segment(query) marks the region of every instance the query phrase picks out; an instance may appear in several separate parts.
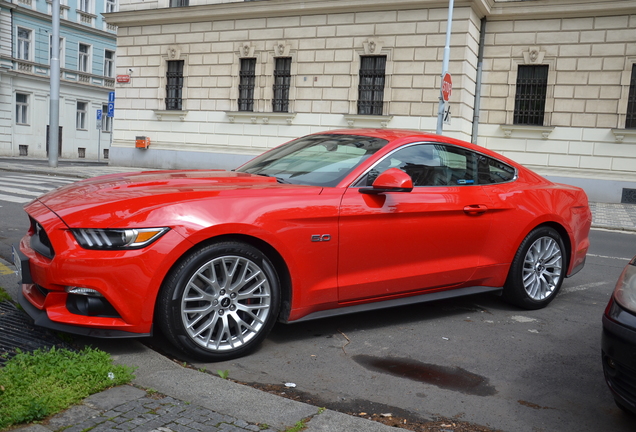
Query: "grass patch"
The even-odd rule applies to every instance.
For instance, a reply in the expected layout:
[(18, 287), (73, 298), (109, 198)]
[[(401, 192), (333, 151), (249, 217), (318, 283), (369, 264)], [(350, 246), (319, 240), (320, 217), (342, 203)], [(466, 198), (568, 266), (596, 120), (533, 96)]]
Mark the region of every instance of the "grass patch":
[(1, 287), (0, 288), (0, 302), (6, 301), (10, 301), (12, 300), (9, 294)]
[(133, 368), (121, 365), (113, 365), (109, 354), (100, 350), (88, 347), (78, 352), (62, 349), (40, 350), (30, 353), (19, 352), (0, 369), (0, 430), (13, 425), (41, 420), (81, 401), (88, 396), (108, 388), (130, 382), (133, 377)]

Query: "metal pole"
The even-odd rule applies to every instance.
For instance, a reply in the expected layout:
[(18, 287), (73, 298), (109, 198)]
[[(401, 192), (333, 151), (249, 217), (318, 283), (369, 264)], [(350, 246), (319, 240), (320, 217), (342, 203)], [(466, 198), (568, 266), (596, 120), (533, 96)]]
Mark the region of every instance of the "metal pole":
[(478, 140), (478, 136), (480, 113), (480, 106), (482, 82), (483, 62), (485, 40), (486, 24), (487, 20), (485, 16), (481, 21), (479, 45), (477, 67), (476, 83), (475, 98), (471, 142), (477, 144)]
[(52, 0), (52, 30), (51, 53), (50, 76), (50, 101), (49, 124), (49, 167), (58, 167), (59, 123), (59, 98), (60, 76), (59, 42), (60, 34), (60, 0)]
[(449, 0), (449, 5), (447, 25), (446, 34), (446, 41), (444, 50), (442, 70), (440, 88), (440, 92), (438, 110), (438, 115), (437, 128), (436, 133), (441, 135), (443, 127), (444, 103), (442, 93), (443, 79), (444, 75), (448, 72), (448, 68), (450, 53), (450, 45), (451, 33), (453, 14), (454, 0)]

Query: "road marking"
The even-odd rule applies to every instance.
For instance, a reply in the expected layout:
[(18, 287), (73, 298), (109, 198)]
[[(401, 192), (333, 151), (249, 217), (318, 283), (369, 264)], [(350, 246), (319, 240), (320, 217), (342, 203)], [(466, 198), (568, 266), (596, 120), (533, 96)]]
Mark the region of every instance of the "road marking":
[(68, 184), (76, 182), (72, 180), (67, 181), (50, 178), (42, 177), (41, 179), (29, 177), (29, 178), (14, 176), (7, 176), (2, 178), (11, 180), (15, 181), (19, 181), (26, 184), (36, 184), (36, 185), (45, 183), (46, 184), (55, 183), (55, 182), (59, 183)]
[(0, 201), (5, 201), (17, 203), (26, 203), (32, 201), (32, 198), (19, 197), (1, 194), (0, 195)]
[(580, 291), (582, 291), (604, 285), (609, 284), (612, 282), (606, 281), (603, 282), (597, 282), (571, 287), (566, 287), (561, 290), (562, 294)]
[(22, 186), (26, 187), (30, 189), (33, 189), (45, 191), (50, 191), (56, 188), (58, 187), (56, 186), (49, 186), (51, 187), (43, 186), (39, 186), (30, 184), (26, 184), (22, 181), (10, 179), (12, 180), (9, 180), (3, 179), (2, 183), (9, 186)]
[(587, 257), (591, 257), (609, 259), (613, 259), (626, 261), (630, 261), (632, 258), (633, 257), (628, 258), (620, 257), (616, 257), (600, 255), (591, 254), (587, 254)]
[(0, 191), (5, 192), (11, 193), (15, 193), (21, 195), (33, 196), (36, 197), (42, 195), (42, 192), (28, 191), (21, 189), (10, 188), (4, 187), (0, 187)]
[(0, 275), (4, 275), (15, 274), (16, 272), (5, 265), (1, 263), (0, 264)]

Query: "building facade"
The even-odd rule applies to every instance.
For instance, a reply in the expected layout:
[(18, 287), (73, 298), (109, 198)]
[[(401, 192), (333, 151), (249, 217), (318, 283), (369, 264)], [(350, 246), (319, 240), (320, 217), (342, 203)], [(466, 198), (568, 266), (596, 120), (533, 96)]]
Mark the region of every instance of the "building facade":
[[(116, 28), (103, 20), (101, 13), (117, 11), (115, 0), (61, 0), (60, 11), (60, 63), (61, 75), (60, 86), (59, 157), (97, 159), (108, 158), (113, 120), (105, 115), (98, 125), (97, 110), (107, 109), (109, 94), (115, 87)], [(0, 0), (0, 111), (0, 156), (48, 157), (48, 131), (50, 100), (50, 68), (52, 33), (51, 12), (52, 4), (51, 0)]]
[[(128, 83), (116, 84), (116, 123), (110, 159), (122, 165), (174, 168), (233, 168), (257, 154), (300, 135), (334, 128), (383, 127), (436, 131), (442, 67), (449, 3), (432, 0), (302, 0), (231, 1), (207, 0), (123, 0), (117, 13), (107, 14), (107, 21), (118, 27), (117, 73), (131, 77)], [(604, 202), (636, 202), (636, 71), (636, 0), (530, 0), (524, 1), (456, 0), (453, 15), (449, 70), (452, 76), (451, 124), (443, 126), (446, 135), (471, 141), (499, 152), (555, 180), (583, 186), (593, 200)], [(136, 136), (147, 136), (152, 144), (146, 149), (135, 148)]]

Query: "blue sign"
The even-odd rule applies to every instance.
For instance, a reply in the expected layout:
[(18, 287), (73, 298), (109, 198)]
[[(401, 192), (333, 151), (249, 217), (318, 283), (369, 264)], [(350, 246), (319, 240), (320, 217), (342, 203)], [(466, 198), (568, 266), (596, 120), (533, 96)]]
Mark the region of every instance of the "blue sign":
[(96, 112), (96, 120), (98, 121), (102, 120), (102, 110), (100, 109), (99, 108)]
[(109, 92), (109, 96), (108, 101), (110, 103), (114, 103), (115, 99), (115, 92), (113, 91), (111, 92)]
[(109, 102), (108, 105), (107, 117), (114, 117), (114, 102)]

